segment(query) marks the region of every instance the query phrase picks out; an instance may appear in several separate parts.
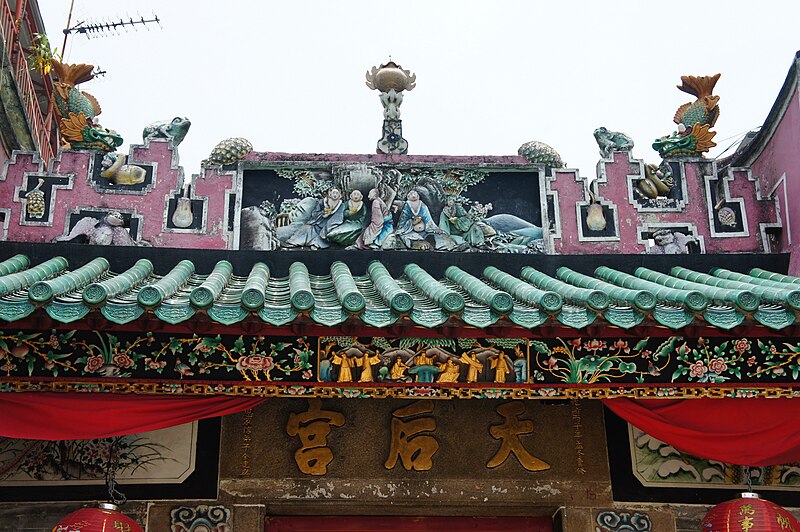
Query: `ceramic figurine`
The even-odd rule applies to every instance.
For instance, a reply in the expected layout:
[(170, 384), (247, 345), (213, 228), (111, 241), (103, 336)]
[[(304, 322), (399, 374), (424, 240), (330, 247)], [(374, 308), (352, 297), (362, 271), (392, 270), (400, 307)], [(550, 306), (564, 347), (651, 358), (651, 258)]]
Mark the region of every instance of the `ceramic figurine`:
[(725, 206), (720, 208), (717, 212), (717, 217), (720, 223), (728, 227), (735, 227), (737, 223), (737, 217), (735, 211), (729, 207)]
[(421, 200), (418, 192), (412, 189), (407, 195), (407, 200), (403, 207), (397, 227), (397, 236), (404, 246), (409, 249), (423, 250), (427, 249), (448, 250), (452, 249), (456, 246), (454, 241), (436, 225), (430, 213), (428, 206)]
[(202, 161), (201, 165), (205, 166), (216, 165), (227, 165), (236, 163), (242, 159), (253, 150), (252, 144), (246, 139), (239, 137), (225, 139), (215, 146), (208, 158)]
[(59, 80), (53, 83), (54, 91), (55, 111), (60, 121), (59, 129), (64, 146), (71, 148), (84, 148), (111, 151), (122, 144), (123, 139), (114, 132), (100, 126), (95, 119), (101, 113), (101, 109), (97, 101), (93, 96), (78, 89), (76, 85), (93, 79), (93, 65), (81, 64), (64, 64), (53, 58), (52, 63), (52, 73)]
[(678, 130), (669, 135), (655, 140), (652, 146), (662, 157), (683, 156), (700, 156), (716, 145), (712, 139), (717, 134), (709, 129), (714, 126), (719, 115), (719, 110), (718, 106), (719, 96), (712, 95), (714, 87), (721, 74), (717, 74), (713, 76), (681, 76), (682, 84), (678, 86), (680, 90), (697, 97), (696, 101), (687, 103), (679, 107), (674, 117), (674, 121), (678, 126)]
[(364, 229), (364, 225), (366, 217), (366, 209), (361, 191), (356, 189), (350, 193), (350, 198), (346, 204), (343, 211), (343, 222), (339, 225), (327, 232), (327, 241), (344, 246), (350, 246), (358, 239)]
[(669, 229), (661, 229), (654, 232), (652, 236), (654, 244), (648, 248), (647, 252), (653, 254), (689, 254), (688, 244), (695, 241), (694, 237)]
[(674, 186), (674, 182), (669, 165), (665, 163), (659, 167), (653, 164), (648, 164), (644, 165), (645, 177), (637, 182), (636, 192), (647, 198), (654, 199), (660, 196), (667, 196)]
[[(70, 231), (68, 235), (56, 237), (54, 241), (59, 242), (72, 240), (80, 236), (84, 236), (88, 238), (88, 243), (94, 245), (134, 246), (138, 244), (131, 237), (128, 231), (124, 226), (124, 219), (122, 213), (115, 211), (110, 212), (100, 220), (89, 216), (81, 218), (73, 227)], [(148, 245), (144, 243), (138, 243), (141, 245)]]
[(556, 150), (547, 144), (537, 141), (531, 141), (523, 144), (518, 150), (518, 155), (523, 156), (530, 164), (543, 164), (550, 167), (557, 168), (561, 168), (567, 165)]
[(178, 228), (188, 228), (193, 224), (194, 218), (191, 207), (192, 203), (191, 199), (182, 195), (177, 200), (176, 208), (172, 216), (171, 220), (174, 226)]
[(29, 191), (25, 194), (26, 206), (26, 212), (28, 217), (36, 219), (41, 219), (44, 215), (46, 206), (45, 203), (45, 194), (41, 189), (41, 187), (44, 183), (44, 179), (39, 178), (36, 187)]
[(189, 119), (185, 117), (176, 117), (171, 120), (160, 121), (154, 122), (146, 126), (143, 131), (143, 140), (146, 141), (149, 139), (165, 139), (172, 140), (174, 146), (178, 146), (182, 142), (189, 130), (191, 123)]
[(327, 237), (331, 231), (344, 223), (344, 205), (339, 188), (334, 188), (329, 189), (324, 199), (317, 200), (316, 205), (306, 219), (291, 225), (296, 226), (293, 233), (285, 239), (284, 243), (291, 247), (309, 247), (313, 249), (318, 249), (331, 247)]
[(104, 169), (99, 175), (117, 185), (134, 185), (143, 183), (146, 177), (146, 170), (138, 166), (126, 164), (127, 156), (123, 154), (118, 154), (113, 152), (107, 154), (103, 159), (102, 165)]
[(609, 131), (606, 127), (601, 127), (594, 130), (594, 136), (600, 150), (601, 156), (606, 157), (610, 156), (613, 151), (631, 151), (634, 146), (633, 140), (627, 135), (621, 132)]
[[(442, 211), (440, 217), (439, 227), (452, 238), (457, 245), (467, 245), (475, 247), (483, 246), (485, 239), (485, 234), (483, 229), (464, 207), (453, 198), (449, 198)], [(488, 204), (487, 213), (491, 208), (491, 204)]]
[(378, 189), (374, 188), (369, 191), (368, 198), (372, 203), (370, 221), (356, 241), (355, 246), (360, 249), (380, 249), (386, 239), (393, 231), (393, 220), (391, 212), (389, 208), (380, 195)]
[(607, 223), (603, 210), (602, 205), (599, 204), (593, 192), (589, 189), (589, 193), (591, 200), (591, 202), (587, 209), (586, 222), (587, 228), (592, 231), (602, 231), (606, 229)]

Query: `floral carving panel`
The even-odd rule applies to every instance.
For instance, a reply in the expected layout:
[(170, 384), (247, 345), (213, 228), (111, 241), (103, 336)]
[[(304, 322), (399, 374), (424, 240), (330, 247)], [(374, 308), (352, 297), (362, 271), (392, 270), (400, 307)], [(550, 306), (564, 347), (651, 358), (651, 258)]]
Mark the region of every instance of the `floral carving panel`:
[[(0, 332), (0, 391), (22, 391), (57, 382), (102, 383), (110, 379), (114, 382), (148, 383), (150, 393), (209, 393), (319, 395), (316, 389), (346, 397), (394, 393), (415, 396), (523, 397), (571, 397), (580, 390), (602, 390), (603, 396), (638, 394), (678, 396), (693, 391), (735, 397), (755, 397), (780, 388), (782, 394), (798, 395), (795, 388), (800, 372), (800, 340), (791, 338), (685, 338), (681, 336), (608, 340), (592, 338), (559, 338), (540, 340), (517, 338), (488, 338), (282, 337), (221, 335), (199, 336), (140, 333), (54, 330), (48, 333), (32, 331)], [(202, 391), (189, 392), (191, 382), (203, 385)]]

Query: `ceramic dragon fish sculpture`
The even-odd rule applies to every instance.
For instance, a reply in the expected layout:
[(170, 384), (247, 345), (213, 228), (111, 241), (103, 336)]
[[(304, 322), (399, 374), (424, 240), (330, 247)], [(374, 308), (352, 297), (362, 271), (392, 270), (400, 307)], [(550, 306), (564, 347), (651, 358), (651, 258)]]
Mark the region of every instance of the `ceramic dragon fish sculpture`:
[(694, 102), (690, 102), (680, 106), (674, 117), (674, 121), (678, 126), (678, 130), (669, 135), (655, 140), (652, 146), (663, 157), (686, 156), (700, 156), (716, 145), (712, 140), (716, 133), (710, 130), (715, 124), (719, 114), (718, 102), (719, 96), (711, 94), (721, 74), (710, 76), (681, 76), (682, 84), (677, 88), (698, 98)]
[(58, 81), (54, 82), (54, 93), (55, 109), (60, 122), (59, 126), (63, 145), (68, 148), (96, 149), (106, 151), (112, 151), (123, 143), (123, 139), (114, 132), (102, 127), (95, 118), (101, 113), (101, 109), (96, 99), (90, 94), (80, 91), (76, 86), (81, 83), (93, 79), (93, 65), (81, 64), (66, 64), (54, 59), (52, 63), (52, 70)]

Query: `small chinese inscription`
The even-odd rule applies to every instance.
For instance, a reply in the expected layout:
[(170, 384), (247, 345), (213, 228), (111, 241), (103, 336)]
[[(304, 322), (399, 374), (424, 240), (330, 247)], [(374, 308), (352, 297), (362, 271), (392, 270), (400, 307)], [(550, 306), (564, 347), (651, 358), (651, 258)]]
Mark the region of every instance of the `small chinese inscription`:
[(289, 414), (286, 432), (291, 436), (299, 436), (302, 446), (294, 454), (295, 460), (299, 468), (303, 473), (313, 475), (326, 475), (327, 467), (333, 459), (333, 452), (327, 446), (327, 438), (333, 427), (342, 427), (345, 422), (344, 415), (338, 412), (322, 410), (322, 399), (309, 399), (309, 408), (306, 412)]
[(429, 400), (421, 400), (402, 408), (395, 410), (391, 422), (391, 446), (388, 458), (385, 463), (386, 469), (393, 469), (397, 463), (399, 457), (405, 470), (428, 471), (432, 466), (432, 458), (439, 448), (439, 444), (435, 437), (423, 432), (433, 432), (436, 428), (436, 420), (431, 416), (424, 416), (433, 412), (433, 402)]
[(532, 421), (517, 419), (525, 410), (524, 404), (520, 402), (508, 402), (497, 407), (497, 413), (505, 419), (504, 423), (492, 426), (488, 429), (492, 437), (501, 441), (500, 449), (487, 463), (487, 468), (493, 468), (503, 464), (512, 453), (527, 471), (543, 471), (551, 468), (549, 464), (531, 455), (523, 446), (518, 436), (533, 433), (534, 425)]
[(776, 515), (778, 525), (781, 527), (781, 530), (788, 530), (794, 532), (796, 532), (794, 527), (790, 520), (787, 516), (783, 515)]
[(240, 477), (246, 477), (250, 476), (250, 456), (249, 452), (251, 447), (253, 411), (252, 409), (248, 409), (244, 414), (242, 428), (241, 447), (242, 451), (241, 462), (241, 468)]

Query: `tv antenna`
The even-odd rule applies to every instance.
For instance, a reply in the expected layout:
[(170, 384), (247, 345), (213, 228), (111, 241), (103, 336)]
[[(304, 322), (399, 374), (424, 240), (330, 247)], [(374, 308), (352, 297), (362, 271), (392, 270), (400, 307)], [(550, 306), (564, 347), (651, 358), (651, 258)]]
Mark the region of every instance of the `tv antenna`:
[(141, 26), (149, 30), (148, 24), (157, 24), (161, 28), (160, 19), (154, 12), (151, 18), (146, 18), (141, 15), (135, 18), (129, 16), (125, 18), (118, 18), (114, 20), (95, 21), (89, 20), (81, 21), (72, 26), (71, 25), (74, 3), (75, 0), (72, 0), (70, 6), (66, 27), (63, 31), (64, 35), (64, 39), (62, 47), (62, 51), (66, 50), (68, 36), (74, 33), (86, 35), (89, 38), (105, 36), (110, 33), (117, 33), (122, 29), (127, 30), (129, 28), (137, 29)]

